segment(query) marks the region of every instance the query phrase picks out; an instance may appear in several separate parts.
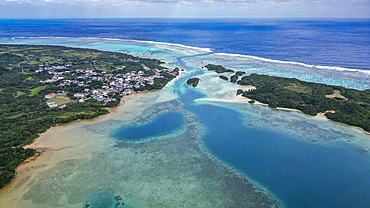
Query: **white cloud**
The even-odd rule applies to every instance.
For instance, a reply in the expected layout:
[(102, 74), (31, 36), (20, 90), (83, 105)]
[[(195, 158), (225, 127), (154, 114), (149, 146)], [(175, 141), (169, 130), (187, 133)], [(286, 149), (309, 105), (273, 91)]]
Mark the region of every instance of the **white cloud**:
[[(107, 17), (370, 17), (370, 0), (0, 0), (0, 4), (3, 9), (2, 11), (6, 11), (6, 6), (16, 11), (17, 5), (28, 6), (35, 10), (48, 10), (51, 16), (50, 10), (59, 13), (64, 12), (66, 16), (73, 12), (80, 11), (90, 17), (98, 17), (103, 14)], [(73, 10), (63, 9), (65, 7), (72, 7)], [(72, 16), (79, 16), (78, 12)], [(0, 18), (5, 15), (0, 13)], [(9, 9), (9, 13), (14, 12)]]
[[(41, 2), (66, 4), (70, 3), (79, 4), (93, 3), (108, 4), (125, 4), (134, 2), (139, 3), (163, 4), (180, 3), (178, 2), (187, 3), (211, 3), (215, 2), (224, 3), (231, 3), (235, 4), (246, 3), (250, 4), (271, 3), (292, 3), (297, 4), (295, 3), (316, 4), (331, 4), (336, 5), (341, 4), (345, 5), (352, 4), (362, 4), (360, 5), (370, 4), (370, 0), (5, 0), (7, 2), (15, 2), (32, 3), (36, 4)], [(0, 2), (5, 1), (4, 0), (0, 0)]]

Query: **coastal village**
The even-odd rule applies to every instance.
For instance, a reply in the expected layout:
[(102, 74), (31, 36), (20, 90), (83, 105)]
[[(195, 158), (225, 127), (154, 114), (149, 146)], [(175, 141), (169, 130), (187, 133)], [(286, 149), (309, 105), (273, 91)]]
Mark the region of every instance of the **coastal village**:
[[(84, 87), (83, 92), (74, 93), (70, 103), (78, 102), (82, 103), (90, 99), (94, 99), (103, 102), (104, 105), (112, 101), (117, 101), (115, 97), (118, 93), (122, 97), (142, 90), (139, 90), (147, 85), (154, 85), (156, 79), (164, 78), (161, 73), (165, 72), (176, 77), (179, 73), (178, 69), (165, 68), (161, 69), (156, 68), (152, 69), (144, 64), (141, 64), (143, 70), (139, 71), (133, 71), (122, 74), (109, 74), (104, 71), (100, 71), (86, 68), (87, 69), (79, 69), (69, 70), (70, 65), (46, 67), (35, 71), (36, 73), (40, 73), (46, 70), (52, 77), (49, 79), (39, 81), (45, 83), (59, 82), (58, 86), (68, 86), (73, 84), (79, 87)], [(68, 99), (66, 96), (71, 96), (70, 91), (58, 91), (56, 92), (51, 92), (45, 96), (46, 99), (51, 100), (56, 97), (60, 97)], [(51, 108), (57, 107), (62, 108), (66, 106), (69, 102), (59, 104), (56, 102), (47, 102), (47, 105)], [(101, 83), (98, 88), (91, 85), (93, 81)], [(65, 79), (65, 77), (71, 77), (74, 79)], [(123, 68), (117, 68), (118, 71)], [(153, 74), (148, 77), (147, 74)], [(126, 61), (134, 61), (129, 59)]]
[(129, 54), (97, 50), (93, 49), (74, 48), (61, 46), (33, 45), (4, 45), (0, 46), (0, 103), (1, 107), (0, 112), (0, 134), (1, 138), (0, 147), (0, 188), (11, 181), (14, 177), (17, 166), (36, 153), (34, 149), (24, 149), (23, 146), (28, 144), (52, 126), (68, 123), (81, 119), (93, 119), (108, 113), (107, 107), (114, 107), (118, 105), (122, 97), (138, 92), (162, 89), (180, 73), (178, 68), (174, 69), (163, 67), (164, 62), (154, 59), (136, 57)]

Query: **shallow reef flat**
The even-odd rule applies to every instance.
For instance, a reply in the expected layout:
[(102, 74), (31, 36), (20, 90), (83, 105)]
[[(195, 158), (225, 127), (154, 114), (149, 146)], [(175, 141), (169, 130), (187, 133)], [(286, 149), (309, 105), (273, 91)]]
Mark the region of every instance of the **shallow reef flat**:
[(203, 56), (197, 56), (184, 58), (187, 62), (189, 66), (200, 68), (210, 63), (214, 64), (215, 63), (237, 71), (243, 71), (249, 74), (256, 73), (261, 75), (280, 76), (280, 77), (295, 78), (309, 82), (322, 83), (332, 85), (338, 85), (350, 88), (359, 89), (361, 90), (370, 88), (370, 72), (365, 70), (348, 69), (336, 67), (325, 67), (309, 65), (292, 62), (277, 61), (250, 56), (216, 53), (215, 53)]
[[(0, 193), (1, 207), (67, 207), (82, 207), (87, 204), (93, 207), (114, 207), (119, 199), (120, 206), (137, 207), (264, 207), (279, 206), (279, 202), (260, 188), (213, 157), (202, 147), (200, 139), (203, 129), (197, 122), (193, 114), (181, 109), (182, 103), (177, 100), (148, 104), (148, 100), (157, 100), (160, 96), (154, 92), (128, 97), (124, 106), (117, 107), (114, 113), (97, 120), (80, 122), (64, 126), (55, 127), (49, 130), (36, 141), (40, 148), (46, 150), (43, 156), (31, 163), (20, 167), (16, 180)], [(155, 139), (148, 142), (132, 142), (114, 139), (111, 135), (112, 130), (127, 122), (132, 123), (141, 123), (157, 115), (175, 111), (184, 113), (186, 121), (186, 125), (180, 135), (169, 135), (161, 139)], [(125, 114), (130, 106), (138, 106), (134, 109), (130, 109), (131, 116)]]

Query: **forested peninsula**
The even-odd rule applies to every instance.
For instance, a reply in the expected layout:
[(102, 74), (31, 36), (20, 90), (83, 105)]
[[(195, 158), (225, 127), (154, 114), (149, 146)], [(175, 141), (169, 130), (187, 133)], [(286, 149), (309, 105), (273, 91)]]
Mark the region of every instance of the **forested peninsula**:
[(120, 97), (141, 91), (163, 88), (167, 83), (179, 74), (179, 69), (171, 69), (160, 66), (165, 63), (158, 60), (141, 58), (122, 53), (108, 52), (90, 49), (84, 49), (59, 46), (25, 45), (0, 45), (0, 134), (0, 188), (11, 181), (15, 174), (15, 169), (28, 158), (34, 155), (35, 151), (31, 149), (24, 149), (23, 146), (31, 143), (41, 133), (53, 126), (81, 119), (92, 119), (109, 112), (104, 108), (117, 106), (120, 102)]
[(244, 75), (245, 73), (237, 72), (229, 78), (222, 75), (220, 78), (227, 81), (235, 82), (240, 85), (250, 85), (256, 87), (246, 91), (239, 89), (237, 93), (247, 98), (255, 100), (265, 104), (272, 108), (280, 107), (300, 110), (306, 114), (314, 116), (319, 113), (323, 113), (330, 120), (361, 128), (370, 133), (370, 90), (361, 90), (351, 89), (343, 87), (309, 82), (302, 81), (294, 78), (288, 78), (254, 74), (248, 75)]

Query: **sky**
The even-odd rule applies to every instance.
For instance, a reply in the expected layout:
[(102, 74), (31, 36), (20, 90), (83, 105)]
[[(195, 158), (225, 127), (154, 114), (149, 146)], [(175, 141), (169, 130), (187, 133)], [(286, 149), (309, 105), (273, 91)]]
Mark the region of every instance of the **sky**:
[(0, 18), (11, 19), (52, 19), (75, 18), (370, 18), (370, 0), (0, 0)]

